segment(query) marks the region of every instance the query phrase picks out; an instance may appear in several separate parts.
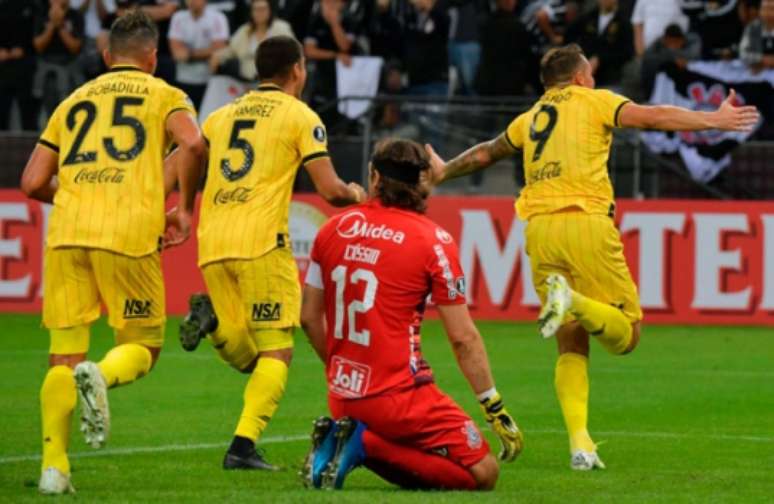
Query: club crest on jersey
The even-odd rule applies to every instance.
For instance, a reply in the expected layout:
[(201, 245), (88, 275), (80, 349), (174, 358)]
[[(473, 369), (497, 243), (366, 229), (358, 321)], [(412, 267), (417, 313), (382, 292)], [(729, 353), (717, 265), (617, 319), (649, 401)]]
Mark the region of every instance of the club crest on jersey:
[(329, 375), (329, 386), (331, 391), (341, 396), (351, 398), (357, 398), (365, 395), (369, 386), (371, 370), (369, 366), (352, 361), (335, 355), (331, 360), (331, 371)]
[(377, 225), (368, 222), (362, 212), (357, 211), (353, 211), (340, 218), (336, 228), (338, 234), (343, 238), (349, 239), (358, 238), (367, 238), (380, 239), (393, 242), (401, 245), (405, 239), (405, 233), (402, 231), (397, 231), (390, 228), (385, 224)]
[(452, 236), (446, 231), (442, 228), (438, 227), (435, 232), (436, 237), (441, 243), (446, 244), (451, 244), (453, 240)]
[(252, 311), (252, 320), (257, 322), (268, 321), (279, 321), (281, 317), (281, 303), (276, 303), (269, 302), (265, 303), (254, 303)]
[(130, 319), (149, 318), (151, 313), (151, 300), (126, 299), (124, 309), (124, 319)]
[(325, 129), (321, 126), (316, 126), (313, 130), (313, 136), (316, 141), (321, 143), (325, 142), (326, 138), (326, 134)]
[(466, 421), (464, 426), (461, 430), (466, 436), (467, 440), (467, 444), (470, 449), (477, 449), (481, 448), (482, 444), (482, 438), (480, 433), (474, 422), (471, 420)]

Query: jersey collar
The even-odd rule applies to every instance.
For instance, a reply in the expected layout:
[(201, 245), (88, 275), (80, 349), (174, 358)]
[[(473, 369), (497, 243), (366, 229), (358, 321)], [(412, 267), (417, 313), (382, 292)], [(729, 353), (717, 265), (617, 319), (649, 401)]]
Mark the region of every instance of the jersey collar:
[(257, 87), (257, 91), (261, 92), (268, 91), (282, 91), (282, 88), (276, 84), (268, 83), (269, 84), (264, 84), (260, 85)]
[(138, 71), (142, 72), (142, 71), (139, 67), (131, 65), (115, 65), (109, 69), (109, 72), (128, 71)]

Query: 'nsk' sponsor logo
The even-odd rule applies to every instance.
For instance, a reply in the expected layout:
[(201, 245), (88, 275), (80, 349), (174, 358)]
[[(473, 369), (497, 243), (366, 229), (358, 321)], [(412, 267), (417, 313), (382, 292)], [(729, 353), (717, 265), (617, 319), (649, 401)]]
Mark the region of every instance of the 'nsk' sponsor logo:
[(254, 303), (252, 311), (252, 321), (279, 321), (281, 317), (281, 303), (275, 303), (269, 302), (267, 303)]
[(346, 246), (345, 253), (345, 259), (351, 261), (368, 263), (373, 265), (377, 263), (380, 254), (380, 250), (362, 246), (355, 244), (350, 244)]
[(368, 222), (362, 212), (355, 211), (343, 216), (339, 221), (337, 225), (337, 232), (341, 237), (349, 239), (360, 237), (367, 238), (380, 239), (393, 242), (401, 245), (405, 239), (405, 233), (402, 231), (396, 231), (390, 228), (385, 224), (377, 225)]
[(151, 301), (149, 300), (125, 299), (124, 315), (124, 319), (150, 318), (151, 309)]
[(335, 355), (331, 360), (331, 368), (333, 371), (329, 386), (331, 391), (344, 397), (355, 398), (364, 396), (368, 389), (371, 371), (370, 367)]

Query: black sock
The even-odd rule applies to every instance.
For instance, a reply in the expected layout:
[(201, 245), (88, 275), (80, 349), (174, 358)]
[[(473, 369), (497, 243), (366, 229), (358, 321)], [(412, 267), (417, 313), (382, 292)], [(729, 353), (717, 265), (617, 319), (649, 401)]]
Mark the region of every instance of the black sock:
[(235, 436), (229, 448), (229, 453), (243, 457), (251, 456), (255, 451), (255, 445), (253, 441), (247, 438), (239, 436)]

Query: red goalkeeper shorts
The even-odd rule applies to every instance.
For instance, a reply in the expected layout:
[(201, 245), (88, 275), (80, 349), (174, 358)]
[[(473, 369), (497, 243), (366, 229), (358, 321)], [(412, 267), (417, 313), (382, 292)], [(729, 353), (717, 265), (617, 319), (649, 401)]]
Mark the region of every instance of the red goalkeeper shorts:
[(335, 419), (348, 416), (364, 422), (369, 430), (385, 439), (405, 446), (436, 453), (466, 468), (470, 467), (481, 461), (490, 451), (489, 446), (473, 420), (450, 397), (446, 395), (434, 384), (427, 384), (396, 393), (361, 399), (340, 399), (329, 395), (329, 407)]

